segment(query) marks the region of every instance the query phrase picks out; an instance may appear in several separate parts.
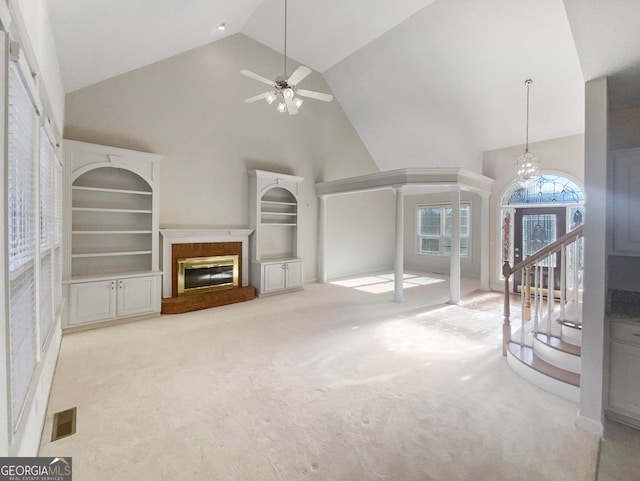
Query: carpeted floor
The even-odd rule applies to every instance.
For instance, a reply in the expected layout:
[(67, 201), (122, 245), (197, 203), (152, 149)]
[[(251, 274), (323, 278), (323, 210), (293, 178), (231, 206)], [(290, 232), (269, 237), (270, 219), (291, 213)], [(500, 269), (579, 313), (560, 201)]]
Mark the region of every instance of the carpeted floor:
[[(599, 440), (574, 426), (577, 406), (537, 389), (511, 372), (501, 354), (501, 318), (499, 295), (475, 292), (459, 306), (445, 304), (449, 285), (433, 275), (407, 289), (405, 304), (391, 303), (392, 294), (381, 287), (385, 280), (350, 285), (312, 284), (299, 292), (259, 299), (240, 304), (64, 335), (40, 451), (41, 456), (73, 456), (74, 480), (206, 480), (253, 481), (281, 480), (348, 481), (381, 480), (398, 481), (513, 480), (594, 481)], [(78, 407), (77, 434), (49, 443), (53, 413), (74, 406)], [(468, 293), (475, 289), (475, 280), (464, 280), (462, 289)]]

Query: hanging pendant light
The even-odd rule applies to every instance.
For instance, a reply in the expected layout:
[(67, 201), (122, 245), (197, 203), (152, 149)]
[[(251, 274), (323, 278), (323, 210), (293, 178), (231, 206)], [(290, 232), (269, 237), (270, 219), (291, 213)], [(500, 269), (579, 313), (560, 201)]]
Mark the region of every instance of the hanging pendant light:
[(516, 172), (515, 182), (524, 188), (530, 187), (536, 183), (540, 177), (539, 173), (540, 167), (539, 159), (533, 154), (529, 152), (529, 95), (530, 85), (534, 82), (530, 79), (526, 79), (525, 84), (527, 89), (526, 112), (526, 140), (524, 153), (517, 158), (515, 162), (515, 174)]

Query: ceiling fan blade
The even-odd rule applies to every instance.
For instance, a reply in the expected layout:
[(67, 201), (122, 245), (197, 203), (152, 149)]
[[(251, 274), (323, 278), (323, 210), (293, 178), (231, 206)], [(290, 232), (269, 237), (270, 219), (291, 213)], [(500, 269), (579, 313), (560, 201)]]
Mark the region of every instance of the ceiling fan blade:
[(333, 100), (333, 96), (329, 94), (303, 89), (297, 89), (296, 92), (298, 95), (319, 100), (327, 102), (331, 102)]
[(290, 115), (294, 115), (298, 113), (298, 108), (294, 102), (292, 98), (285, 98), (285, 103), (288, 111)]
[(249, 103), (251, 103), (259, 100), (264, 99), (268, 96), (270, 92), (264, 92), (264, 93), (245, 99), (244, 102)]
[(255, 73), (248, 70), (241, 70), (240, 72), (241, 74), (253, 79), (271, 86), (274, 86), (274, 82), (260, 75)]
[(287, 80), (287, 83), (294, 86), (305, 78), (311, 73), (311, 69), (305, 66), (299, 66)]

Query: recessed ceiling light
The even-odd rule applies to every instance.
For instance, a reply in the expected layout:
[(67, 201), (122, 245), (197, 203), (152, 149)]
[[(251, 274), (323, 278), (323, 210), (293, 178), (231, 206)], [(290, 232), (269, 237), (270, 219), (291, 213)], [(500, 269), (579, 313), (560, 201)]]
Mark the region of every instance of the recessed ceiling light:
[(220, 24), (216, 28), (220, 31), (225, 31), (226, 27), (226, 25), (224, 22)]

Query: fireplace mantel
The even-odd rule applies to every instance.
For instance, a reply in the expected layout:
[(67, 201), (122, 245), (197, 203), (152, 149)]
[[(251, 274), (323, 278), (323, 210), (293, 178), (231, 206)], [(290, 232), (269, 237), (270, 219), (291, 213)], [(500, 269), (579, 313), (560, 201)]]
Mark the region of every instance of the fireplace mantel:
[(248, 286), (249, 277), (248, 268), (249, 264), (248, 247), (248, 238), (254, 229), (215, 227), (189, 227), (179, 226), (173, 227), (167, 226), (160, 229), (162, 249), (162, 254), (161, 265), (163, 273), (163, 298), (172, 298), (172, 244), (199, 243), (228, 242), (242, 242), (242, 287)]

